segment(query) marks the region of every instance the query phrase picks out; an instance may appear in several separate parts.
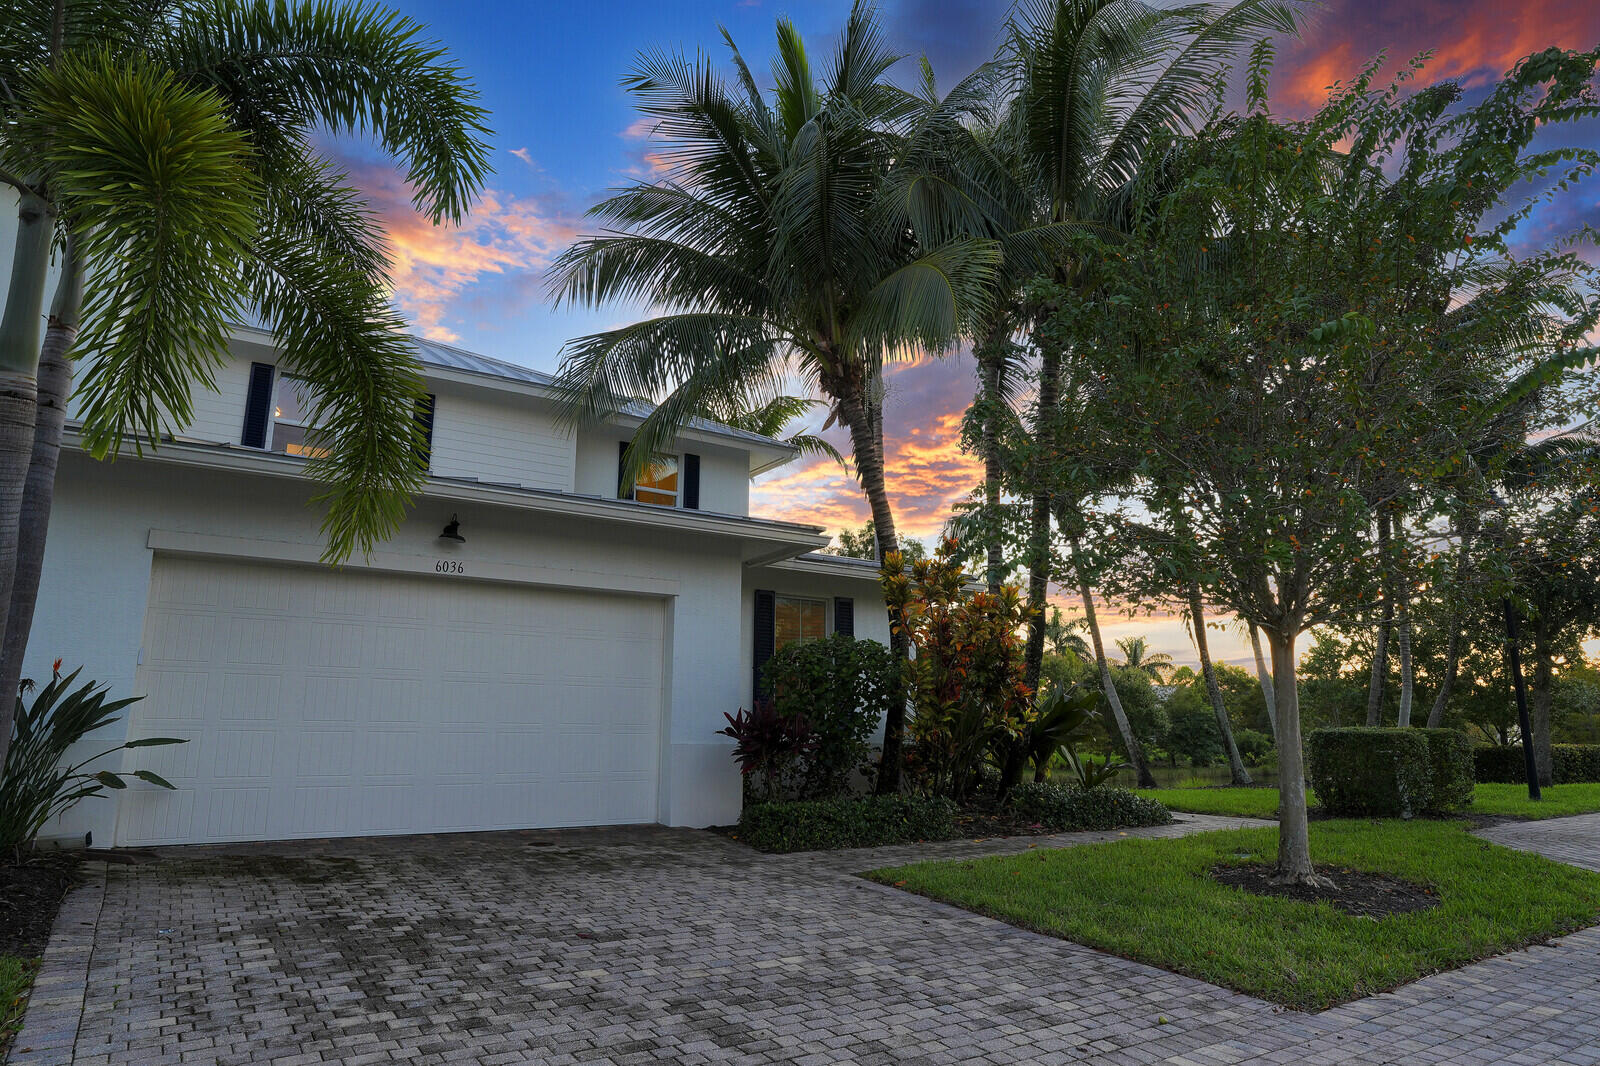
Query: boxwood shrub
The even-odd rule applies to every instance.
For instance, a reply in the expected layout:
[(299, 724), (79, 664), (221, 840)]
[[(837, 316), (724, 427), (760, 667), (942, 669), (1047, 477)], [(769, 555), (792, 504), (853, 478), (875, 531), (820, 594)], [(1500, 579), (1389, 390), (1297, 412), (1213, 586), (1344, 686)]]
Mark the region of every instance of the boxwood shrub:
[(1423, 729), (1414, 730), (1424, 737), (1428, 745), (1430, 777), (1430, 797), (1424, 809), (1432, 813), (1443, 812), (1471, 804), (1475, 780), (1472, 744), (1466, 735), (1458, 730), (1445, 728)]
[[(1600, 782), (1600, 744), (1574, 745), (1552, 744), (1552, 773), (1554, 784)], [(1522, 747), (1518, 745), (1476, 748), (1472, 753), (1477, 781), (1505, 783), (1525, 783), (1526, 778), (1524, 757)]]
[(1028, 782), (1015, 786), (1008, 800), (1018, 815), (1058, 832), (1089, 831), (1168, 824), (1173, 820), (1167, 809), (1158, 802), (1124, 789), (1107, 786), (1088, 788), (1042, 783)]
[(1308, 737), (1308, 767), (1310, 782), (1323, 809), (1337, 816), (1412, 818), (1430, 807), (1431, 797), (1430, 745), (1422, 730), (1407, 728), (1350, 727), (1315, 729)]
[(806, 801), (746, 804), (738, 826), (738, 838), (758, 850), (781, 853), (798, 851), (862, 847), (951, 838), (957, 834), (954, 818), (957, 807), (945, 798), (904, 795), (878, 796), (874, 795)]

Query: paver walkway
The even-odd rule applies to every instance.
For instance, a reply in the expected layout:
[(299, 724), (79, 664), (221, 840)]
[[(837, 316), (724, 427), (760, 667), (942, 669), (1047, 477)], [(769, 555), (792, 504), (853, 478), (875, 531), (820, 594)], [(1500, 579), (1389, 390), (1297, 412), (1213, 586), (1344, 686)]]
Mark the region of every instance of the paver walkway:
[[(178, 849), (153, 864), (108, 867), (66, 901), (12, 1064), (333, 1063), (775, 1063), (1164, 1063), (1186, 1066), (1256, 1063), (1600, 1064), (1600, 928), (1416, 982), (1397, 991), (1310, 1016), (854, 878), (852, 872), (913, 858), (1002, 852), (1116, 837), (1118, 833), (766, 857), (708, 833), (653, 828), (327, 842), (228, 849)], [(1492, 839), (1600, 869), (1600, 815), (1490, 829)], [(1181, 825), (1127, 835), (1164, 835), (1262, 822), (1184, 815)]]

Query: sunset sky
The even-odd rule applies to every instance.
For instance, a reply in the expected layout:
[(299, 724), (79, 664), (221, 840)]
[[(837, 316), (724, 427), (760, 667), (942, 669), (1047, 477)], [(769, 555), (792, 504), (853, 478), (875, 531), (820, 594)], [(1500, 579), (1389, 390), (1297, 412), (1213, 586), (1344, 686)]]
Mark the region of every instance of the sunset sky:
[[(496, 173), (469, 219), (459, 228), (433, 228), (414, 214), (402, 178), (354, 145), (337, 149), (391, 235), (398, 305), (419, 332), (481, 353), (547, 370), (555, 370), (563, 342), (574, 336), (633, 320), (642, 309), (617, 306), (598, 312), (551, 309), (545, 297), (545, 269), (574, 236), (588, 231), (582, 212), (608, 189), (651, 174), (650, 145), (618, 82), (639, 50), (668, 45), (725, 55), (717, 26), (726, 25), (758, 73), (765, 68), (775, 17), (787, 14), (819, 52), (844, 23), (849, 0), (602, 0), (592, 3), (390, 1), (428, 27), (476, 81), (493, 116)], [(1478, 91), (1523, 55), (1553, 45), (1584, 49), (1600, 44), (1600, 2), (1581, 0), (1329, 0), (1301, 39), (1282, 43), (1274, 79), (1274, 107), (1292, 116), (1314, 109), (1334, 80), (1347, 79), (1382, 49), (1394, 66), (1426, 48), (1435, 53), (1422, 82), (1451, 77)], [(973, 363), (960, 353), (891, 367), (885, 415), (889, 481), (898, 520), (909, 534), (929, 539), (977, 482), (976, 464), (958, 448), (961, 417), (973, 394)], [(883, 0), (884, 20), (899, 51), (928, 56), (943, 85), (950, 85), (992, 55), (1007, 4), (995, 0)], [(808, 461), (782, 469), (756, 484), (753, 511), (835, 529), (868, 516), (854, 479), (834, 462)], [(1538, 209), (1522, 230), (1527, 243), (1544, 243), (1587, 223), (1600, 228), (1600, 179)], [(1180, 662), (1195, 661), (1184, 626), (1171, 618), (1108, 619), (1108, 637), (1142, 633)], [(1229, 630), (1211, 636), (1217, 657), (1244, 665), (1249, 645)], [(1600, 143), (1600, 123), (1562, 130), (1563, 139)]]

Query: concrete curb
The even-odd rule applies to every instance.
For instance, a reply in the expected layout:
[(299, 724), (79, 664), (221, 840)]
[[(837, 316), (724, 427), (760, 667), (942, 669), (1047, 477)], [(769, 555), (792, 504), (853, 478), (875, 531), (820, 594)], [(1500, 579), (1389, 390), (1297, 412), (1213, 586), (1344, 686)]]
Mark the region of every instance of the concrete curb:
[(85, 882), (70, 891), (57, 914), (39, 972), (32, 985), (24, 1022), (6, 1061), (10, 1066), (54, 1066), (71, 1063), (84, 1004), (89, 968), (105, 894), (106, 862), (90, 861), (79, 867)]

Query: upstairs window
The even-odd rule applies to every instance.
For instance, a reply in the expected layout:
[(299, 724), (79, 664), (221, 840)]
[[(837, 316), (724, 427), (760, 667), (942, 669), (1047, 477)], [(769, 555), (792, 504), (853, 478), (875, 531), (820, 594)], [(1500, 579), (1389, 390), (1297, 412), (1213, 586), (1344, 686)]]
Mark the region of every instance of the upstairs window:
[(285, 454), (313, 458), (327, 456), (327, 449), (308, 443), (307, 438), (314, 435), (316, 425), (312, 418), (317, 405), (315, 393), (305, 379), (282, 373), (277, 379), (268, 449)]
[(672, 507), (678, 506), (680, 494), (680, 458), (676, 455), (658, 454), (642, 470), (635, 484), (633, 498), (640, 502)]

